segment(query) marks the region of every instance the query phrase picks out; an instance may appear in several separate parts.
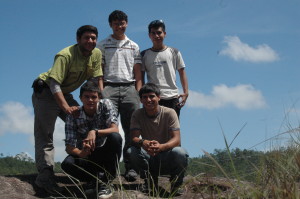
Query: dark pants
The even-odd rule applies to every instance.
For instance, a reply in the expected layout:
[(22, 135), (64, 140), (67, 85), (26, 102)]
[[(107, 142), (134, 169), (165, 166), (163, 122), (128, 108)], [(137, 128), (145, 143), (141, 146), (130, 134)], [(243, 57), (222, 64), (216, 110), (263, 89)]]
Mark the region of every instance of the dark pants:
[(120, 118), (123, 130), (124, 130), (124, 139), (123, 158), (123, 162), (124, 160), (126, 170), (130, 170), (131, 168), (130, 164), (129, 163), (129, 158), (127, 153), (127, 149), (131, 146), (130, 129), (130, 125), (131, 117), (134, 111), (140, 108), (140, 102), (139, 98), (138, 93), (135, 88), (134, 83), (129, 84), (123, 83), (105, 83), (105, 86), (102, 94), (104, 98), (106, 98), (110, 99), (113, 103), (118, 113), (119, 116), (120, 113)]
[(118, 166), (119, 160), (121, 156), (122, 146), (122, 138), (119, 133), (112, 133), (107, 136), (106, 143), (101, 147), (97, 147), (91, 154), (91, 155), (86, 158), (81, 158), (72, 155), (68, 155), (61, 164), (61, 168), (68, 174), (82, 181), (86, 182), (91, 181), (97, 179), (94, 177), (99, 177), (104, 183), (108, 182), (112, 180), (116, 177), (116, 173)]
[(177, 115), (179, 119), (180, 113), (181, 108), (178, 106), (179, 100), (178, 98), (173, 98), (171, 99), (160, 99), (159, 104), (159, 105), (171, 108), (175, 110), (177, 114)]
[(182, 184), (184, 176), (188, 163), (188, 157), (189, 157), (188, 153), (184, 148), (180, 147), (176, 147), (169, 150), (158, 153), (156, 156), (151, 156), (143, 149), (134, 146), (128, 149), (128, 153), (130, 157), (131, 164), (135, 170), (139, 172), (142, 179), (147, 179), (149, 174), (151, 174), (152, 178), (156, 180), (159, 175), (170, 175), (170, 181), (176, 188)]
[[(34, 109), (34, 116), (35, 114), (34, 123), (34, 127), (35, 149), (35, 156), (36, 166), (39, 173), (40, 173), (45, 169), (49, 169), (53, 170), (54, 166), (54, 148), (53, 137), (55, 125), (58, 116), (65, 122), (66, 115), (57, 103), (50, 89), (46, 87), (41, 87), (33, 93), (32, 97), (32, 101)], [(64, 94), (65, 99), (70, 106), (79, 106), (76, 100), (74, 100), (72, 94)]]

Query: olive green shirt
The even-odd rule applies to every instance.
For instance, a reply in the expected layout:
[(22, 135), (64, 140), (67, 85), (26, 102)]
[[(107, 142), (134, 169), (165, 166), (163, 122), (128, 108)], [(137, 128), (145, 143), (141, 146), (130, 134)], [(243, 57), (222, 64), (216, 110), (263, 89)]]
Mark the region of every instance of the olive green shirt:
[(103, 76), (101, 64), (102, 56), (101, 52), (97, 47), (93, 50), (91, 55), (87, 57), (83, 56), (77, 44), (70, 46), (65, 48), (58, 53), (57, 53), (55, 57), (53, 66), (46, 72), (39, 75), (39, 78), (45, 81), (50, 86), (50, 78), (55, 79), (60, 85), (61, 89), (64, 94), (70, 93), (80, 87), (85, 80), (89, 79), (94, 77)]

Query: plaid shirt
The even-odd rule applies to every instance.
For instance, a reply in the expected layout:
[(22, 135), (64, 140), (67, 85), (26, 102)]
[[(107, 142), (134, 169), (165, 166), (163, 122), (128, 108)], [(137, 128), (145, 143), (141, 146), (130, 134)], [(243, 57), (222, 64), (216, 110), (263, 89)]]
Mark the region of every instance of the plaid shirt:
[[(112, 123), (118, 125), (117, 113), (112, 102), (108, 99), (101, 99), (98, 104), (97, 112), (92, 118), (87, 116), (83, 110), (83, 107), (80, 107), (80, 112), (79, 117), (73, 117), (72, 115), (68, 115), (66, 119), (65, 126), (65, 133), (66, 137), (65, 141), (65, 145), (73, 146), (77, 148), (82, 149), (82, 141), (86, 138), (89, 131), (95, 129), (95, 128), (100, 129), (104, 129), (109, 128)], [(96, 147), (100, 147), (104, 145), (106, 141), (106, 136), (98, 136), (96, 139)]]

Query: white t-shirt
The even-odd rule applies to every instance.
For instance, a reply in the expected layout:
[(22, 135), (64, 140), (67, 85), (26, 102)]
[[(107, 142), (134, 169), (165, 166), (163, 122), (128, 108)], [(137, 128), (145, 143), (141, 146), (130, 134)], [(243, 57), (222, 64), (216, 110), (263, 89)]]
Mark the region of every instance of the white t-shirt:
[(139, 47), (136, 43), (131, 40), (126, 36), (124, 40), (117, 40), (110, 36), (103, 40), (98, 43), (97, 47), (99, 47), (102, 52), (102, 62), (104, 65), (104, 71), (103, 69), (104, 77), (104, 82), (123, 83), (129, 83), (135, 81), (133, 70), (134, 65), (141, 62), (141, 58), (140, 54)]
[(176, 84), (176, 70), (178, 70), (185, 67), (185, 65), (180, 52), (176, 48), (168, 47), (161, 51), (154, 51), (150, 49), (145, 50), (141, 53), (142, 55), (142, 71), (145, 71), (147, 74), (147, 80), (149, 83), (153, 83), (160, 87), (161, 95), (161, 99), (169, 99), (173, 98), (178, 97), (179, 93), (178, 92), (178, 88)]

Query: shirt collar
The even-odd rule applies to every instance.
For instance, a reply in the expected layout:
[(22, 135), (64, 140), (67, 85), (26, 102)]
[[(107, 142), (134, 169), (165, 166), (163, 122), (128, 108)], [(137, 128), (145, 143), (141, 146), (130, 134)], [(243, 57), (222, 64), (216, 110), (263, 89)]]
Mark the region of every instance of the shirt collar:
[(158, 106), (159, 108), (158, 112), (154, 115), (150, 116), (148, 115), (145, 108), (144, 109), (145, 113), (147, 117), (153, 119), (153, 118), (157, 118), (158, 116), (159, 114), (160, 116), (161, 110), (162, 109), (160, 105)]
[(89, 56), (87, 57), (83, 55), (80, 49), (78, 44), (77, 43), (75, 47), (78, 54), (81, 58), (86, 59), (90, 58), (94, 50), (93, 50)]
[(122, 40), (118, 40), (112, 37), (112, 35), (109, 35), (109, 39), (111, 39), (111, 40), (120, 42), (123, 41), (121, 42), (125, 42), (130, 39), (125, 35), (125, 38)]

